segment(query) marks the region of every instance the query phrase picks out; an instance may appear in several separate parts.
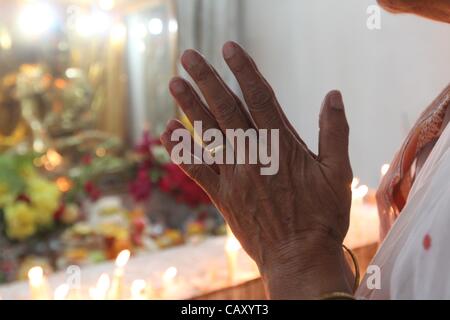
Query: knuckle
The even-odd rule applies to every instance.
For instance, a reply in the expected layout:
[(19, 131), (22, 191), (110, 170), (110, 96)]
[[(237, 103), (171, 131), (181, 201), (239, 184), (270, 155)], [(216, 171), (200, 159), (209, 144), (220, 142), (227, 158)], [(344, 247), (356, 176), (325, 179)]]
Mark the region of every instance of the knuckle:
[(340, 122), (332, 121), (334, 122), (329, 122), (324, 124), (324, 128), (326, 131), (328, 136), (335, 138), (343, 139), (348, 137), (349, 135), (350, 130), (349, 126), (347, 122)]
[(219, 99), (221, 100), (217, 100), (214, 104), (214, 112), (216, 117), (219, 122), (226, 122), (231, 120), (234, 116), (237, 108), (235, 103), (232, 102), (227, 99)]
[(249, 103), (249, 107), (256, 110), (262, 110), (268, 108), (273, 101), (273, 95), (270, 89), (264, 87), (260, 85), (250, 85), (248, 90), (247, 91), (247, 95)]
[(192, 75), (194, 79), (198, 82), (206, 82), (209, 78), (211, 75), (211, 71), (205, 64), (201, 63), (198, 67), (193, 69), (192, 71)]

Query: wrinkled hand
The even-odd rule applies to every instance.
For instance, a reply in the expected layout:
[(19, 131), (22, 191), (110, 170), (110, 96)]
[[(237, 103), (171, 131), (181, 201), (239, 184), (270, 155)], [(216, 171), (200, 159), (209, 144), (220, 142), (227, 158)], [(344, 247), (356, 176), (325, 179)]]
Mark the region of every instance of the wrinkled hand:
[[(336, 291), (350, 292), (352, 286), (341, 245), (348, 229), (351, 200), (351, 189), (352, 173), (348, 153), (348, 128), (341, 94), (337, 91), (330, 92), (325, 98), (320, 115), (320, 134), (319, 155), (314, 155), (300, 138), (285, 116), (271, 88), (247, 53), (235, 43), (227, 42), (223, 49), (224, 58), (240, 85), (248, 110), (201, 55), (193, 50), (186, 51), (181, 58), (182, 64), (199, 88), (206, 102), (207, 107), (187, 81), (178, 77), (170, 82), (170, 91), (190, 121), (202, 121), (203, 128), (236, 129), (279, 129), (279, 172), (274, 175), (261, 175), (259, 165), (241, 164), (198, 165), (180, 164), (181, 168), (207, 192), (246, 251), (257, 263), (265, 283), (267, 291), (271, 298), (312, 298), (325, 293)], [(169, 154), (177, 142), (171, 141), (171, 133), (178, 128), (185, 128), (179, 121), (171, 120), (161, 138)]]

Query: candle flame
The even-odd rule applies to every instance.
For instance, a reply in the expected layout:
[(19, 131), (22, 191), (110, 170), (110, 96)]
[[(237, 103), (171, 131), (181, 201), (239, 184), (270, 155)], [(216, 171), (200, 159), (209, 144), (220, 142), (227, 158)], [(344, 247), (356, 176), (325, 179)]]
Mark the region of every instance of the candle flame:
[(147, 285), (145, 280), (139, 279), (133, 281), (131, 287), (131, 293), (132, 299), (137, 300), (141, 300), (145, 298), (144, 295), (145, 290)]
[(241, 249), (241, 245), (240, 243), (234, 235), (229, 226), (227, 224), (227, 237), (225, 245), (225, 251), (230, 252), (236, 252), (240, 250)]
[(65, 284), (61, 284), (55, 289), (54, 294), (54, 300), (65, 300), (70, 290), (70, 289), (69, 285)]
[(164, 273), (162, 279), (163, 277), (163, 282), (168, 283), (166, 282), (171, 282), (176, 276), (178, 272), (177, 268), (172, 266), (173, 267), (169, 267)]
[(240, 250), (241, 249), (241, 245), (239, 241), (233, 236), (229, 236), (226, 241), (225, 250), (228, 252), (236, 252)]
[(357, 189), (355, 188), (359, 185), (360, 181), (358, 177), (354, 177), (356, 178), (353, 178), (351, 185), (351, 188), (352, 190)]
[(131, 254), (129, 250), (122, 250), (118, 255), (115, 262), (116, 267), (121, 268), (123, 268), (128, 262)]
[(352, 182), (351, 187), (352, 195), (352, 199), (362, 199), (366, 196), (369, 191), (369, 189), (367, 185), (359, 185), (360, 181), (360, 179), (356, 177), (355, 177)]
[(44, 273), (42, 267), (38, 266), (35, 266), (30, 269), (28, 273), (28, 277), (31, 285), (38, 286), (43, 282), (44, 277)]
[(97, 300), (101, 300), (105, 299), (108, 291), (110, 287), (110, 279), (108, 275), (109, 274), (103, 273), (99, 278), (96, 283), (96, 287), (90, 288), (89, 289), (89, 294), (92, 299)]
[(109, 289), (110, 285), (110, 279), (108, 275), (109, 274), (103, 273), (99, 278), (97, 282), (96, 287), (97, 288), (102, 291), (106, 291), (105, 292)]
[(352, 191), (352, 195), (353, 199), (363, 199), (367, 194), (369, 190), (368, 186), (364, 185), (360, 185), (362, 186), (359, 186)]
[(384, 164), (381, 168), (381, 176), (384, 177), (388, 171), (390, 167), (390, 164)]

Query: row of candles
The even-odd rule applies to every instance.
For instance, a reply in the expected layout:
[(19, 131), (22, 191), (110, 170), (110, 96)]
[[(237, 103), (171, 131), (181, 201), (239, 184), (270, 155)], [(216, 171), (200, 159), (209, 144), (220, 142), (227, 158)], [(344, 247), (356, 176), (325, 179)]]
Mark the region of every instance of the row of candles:
[[(159, 288), (154, 288), (148, 282), (143, 279), (137, 279), (132, 282), (128, 292), (124, 281), (125, 269), (131, 254), (129, 250), (122, 250), (116, 258), (112, 278), (106, 273), (101, 274), (95, 285), (88, 290), (89, 299), (96, 300), (119, 300), (126, 299), (139, 300), (169, 298), (176, 288), (175, 282), (178, 272), (177, 268), (173, 266), (169, 267), (162, 275), (162, 280)], [(82, 296), (80, 288), (75, 288), (66, 283), (64, 283), (56, 287), (53, 294), (45, 274), (43, 268), (39, 266), (35, 266), (30, 269), (28, 273), (28, 281), (30, 297), (33, 300), (47, 300), (86, 299)], [(237, 278), (238, 270), (238, 256), (241, 246), (239, 242), (234, 236), (228, 227), (224, 250), (226, 255), (228, 276), (227, 283), (230, 285), (234, 284)]]

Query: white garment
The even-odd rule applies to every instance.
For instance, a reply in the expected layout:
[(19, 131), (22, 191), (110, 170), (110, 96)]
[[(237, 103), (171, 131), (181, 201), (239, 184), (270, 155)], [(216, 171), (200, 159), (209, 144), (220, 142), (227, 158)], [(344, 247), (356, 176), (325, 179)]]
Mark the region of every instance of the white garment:
[(450, 225), (450, 124), (445, 129), (416, 178), (408, 197), (405, 207), (385, 239), (371, 263), (371, 264), (380, 268), (381, 285), (379, 289), (373, 289), (375, 273), (365, 275), (356, 294), (357, 298), (368, 299), (450, 299)]

